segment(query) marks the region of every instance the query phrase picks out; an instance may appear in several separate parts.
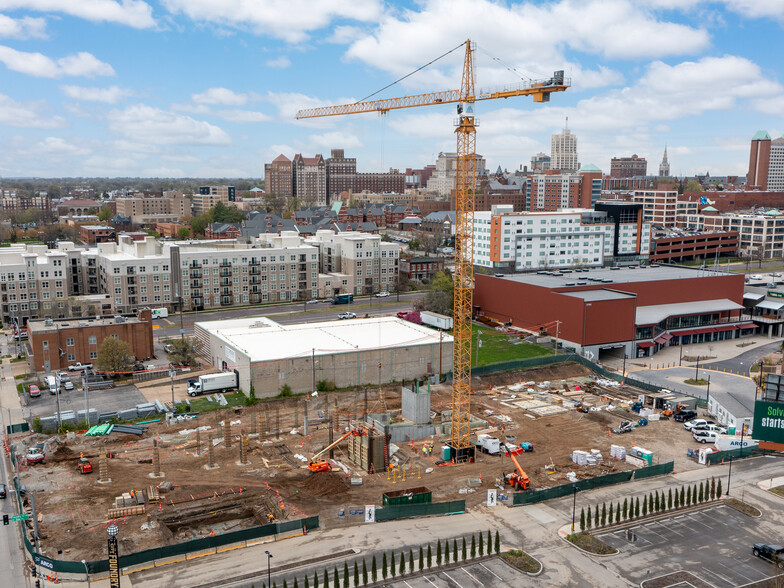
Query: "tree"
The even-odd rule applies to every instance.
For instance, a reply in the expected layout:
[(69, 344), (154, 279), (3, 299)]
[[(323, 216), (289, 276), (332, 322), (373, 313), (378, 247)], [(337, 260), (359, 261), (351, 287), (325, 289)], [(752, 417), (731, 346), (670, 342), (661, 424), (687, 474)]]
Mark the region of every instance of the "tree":
[(587, 528), (590, 529), (592, 525), (592, 516), (590, 504), (587, 508)]
[(721, 479), (717, 479), (716, 490), (716, 497), (719, 498), (722, 496), (722, 484)]
[(673, 507), (673, 497), (672, 488), (670, 487), (668, 491), (667, 506), (668, 510), (671, 510)]
[(607, 514), (606, 503), (602, 503), (601, 518), (601, 526), (605, 526), (607, 521)]
[(366, 562), (364, 558), (363, 557), (362, 564), (362, 583), (367, 585), (368, 581), (368, 572)]
[(466, 541), (465, 536), (463, 536), (462, 541), (462, 559), (464, 562), (467, 558), (467, 556)]
[(600, 511), (598, 505), (596, 505), (594, 515), (594, 527), (597, 528), (599, 527), (600, 519)]
[(428, 544), (427, 549), (427, 567), (430, 568), (432, 567), (432, 553), (431, 546), (432, 545)]
[(697, 487), (695, 483), (692, 487), (692, 504), (697, 504)]
[(699, 486), (698, 497), (698, 502), (700, 503), (704, 502), (704, 491), (703, 482), (701, 481)]
[(349, 584), (349, 570), (347, 562), (344, 562), (343, 577), (343, 588), (348, 588)]
[(623, 518), (624, 520), (628, 518), (628, 498), (625, 498), (623, 504)]
[(716, 481), (714, 477), (711, 478), (710, 487), (710, 499), (713, 500), (716, 498)]
[(686, 501), (685, 505), (687, 506), (691, 506), (692, 501), (691, 498), (691, 492), (689, 488), (687, 488), (686, 491)]
[(501, 553), (500, 552), (500, 536), (498, 530), (496, 530), (495, 538), (494, 551), (497, 554)]
[(299, 588), (298, 581), (299, 580), (295, 577), (294, 581), (293, 588)]
[(104, 205), (98, 213), (97, 215), (100, 221), (106, 222), (111, 219), (113, 215), (111, 210), (108, 205)]
[(390, 554), (390, 577), (394, 577), (396, 573), (396, 568), (395, 555), (394, 551), (391, 551)]
[(340, 580), (338, 571), (337, 566), (334, 566), (333, 573), (333, 588), (340, 588)]
[(388, 573), (388, 562), (386, 552), (384, 552), (382, 556), (382, 579), (386, 580)]
[(681, 504), (680, 498), (680, 494), (677, 489), (674, 493), (674, 505), (675, 509), (680, 508)]
[(643, 517), (647, 515), (648, 513), (648, 502), (644, 496), (642, 503), (642, 515)]
[(648, 502), (648, 510), (651, 514), (655, 512), (654, 508), (654, 504), (653, 493), (649, 493)]
[(453, 539), (453, 561), (456, 562), (458, 561), (458, 550), (457, 543), (456, 539)]
[(399, 575), (402, 576), (405, 574), (405, 552), (401, 552), (400, 557), (399, 571)]
[(492, 545), (493, 547), (492, 536), (490, 530), (488, 530), (487, 533), (487, 552), (489, 556), (492, 552)]
[(376, 555), (374, 553), (371, 565), (371, 578), (374, 583), (375, 581), (376, 583), (378, 574), (377, 563)]
[(420, 546), (419, 549), (419, 569), (421, 572), (424, 568), (424, 552), (422, 546)]
[(615, 516), (615, 520), (616, 524), (621, 522), (621, 507), (620, 502), (616, 504)]
[(437, 566), (441, 566), (442, 562), (442, 547), (440, 538), (439, 538), (437, 543), (436, 558), (436, 564)]
[(414, 557), (413, 552), (410, 548), (409, 553), (409, 561), (408, 565), (409, 569), (409, 573), (413, 573), (414, 571)]
[(191, 230), (187, 227), (182, 227), (178, 229), (177, 234), (178, 239), (183, 240), (188, 239), (191, 235)]
[(101, 371), (108, 372), (113, 375), (131, 372), (134, 370), (136, 359), (132, 352), (130, 344), (112, 336), (109, 336), (104, 339), (99, 348), (96, 364), (97, 369)]
[(453, 301), (454, 285), (452, 277), (449, 273), (441, 271), (436, 273), (427, 289), (424, 305), (425, 309), (445, 315), (451, 316), (453, 312)]
[(168, 355), (170, 363), (179, 366), (184, 366), (193, 367), (199, 365), (198, 357), (200, 352), (201, 342), (194, 337), (184, 337), (180, 339), (171, 339), (168, 343), (174, 348)]
[(283, 581), (283, 587), (281, 588), (287, 588), (287, 582), (285, 578)]
[(638, 518), (640, 515), (640, 506), (639, 497), (635, 497), (635, 518)]
[(476, 556), (476, 540), (475, 535), (472, 534), (471, 542), (470, 555), (471, 559), (474, 559)]
[(585, 512), (584, 508), (581, 508), (580, 519), (580, 530), (581, 532), (585, 531), (586, 527), (585, 526)]
[(703, 190), (702, 186), (698, 180), (694, 179), (689, 179), (684, 188), (684, 192), (702, 192)]
[(478, 550), (479, 555), (481, 558), (484, 554), (484, 542), (482, 533), (481, 532), (479, 533)]
[(654, 512), (659, 512), (660, 508), (660, 501), (658, 491), (657, 491), (655, 495), (654, 504)]
[(314, 581), (313, 579), (314, 584), (314, 588), (318, 588), (319, 584), (318, 573), (317, 571), (314, 571)]

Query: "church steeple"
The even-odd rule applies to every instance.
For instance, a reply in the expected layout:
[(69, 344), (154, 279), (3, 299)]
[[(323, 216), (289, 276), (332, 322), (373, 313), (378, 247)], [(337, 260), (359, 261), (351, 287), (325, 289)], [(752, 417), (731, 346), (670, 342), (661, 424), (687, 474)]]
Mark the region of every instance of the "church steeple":
[(670, 166), (668, 161), (667, 148), (665, 145), (665, 148), (662, 161), (659, 167), (659, 177), (670, 177)]

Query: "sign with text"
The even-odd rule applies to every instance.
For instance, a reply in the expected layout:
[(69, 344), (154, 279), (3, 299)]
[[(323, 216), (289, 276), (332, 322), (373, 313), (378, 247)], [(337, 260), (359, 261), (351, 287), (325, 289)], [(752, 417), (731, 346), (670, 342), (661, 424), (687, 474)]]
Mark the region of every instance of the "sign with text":
[(492, 507), (496, 506), (497, 502), (497, 490), (495, 489), (489, 489), (487, 492), (487, 505), (488, 507)]
[(756, 401), (755, 405), (752, 438), (757, 440), (781, 443), (784, 443), (784, 402), (778, 402)]
[(365, 505), (365, 523), (375, 523), (375, 505)]
[(110, 537), (108, 540), (108, 550), (109, 572), (110, 588), (120, 588), (120, 574), (118, 548), (118, 542), (116, 537)]

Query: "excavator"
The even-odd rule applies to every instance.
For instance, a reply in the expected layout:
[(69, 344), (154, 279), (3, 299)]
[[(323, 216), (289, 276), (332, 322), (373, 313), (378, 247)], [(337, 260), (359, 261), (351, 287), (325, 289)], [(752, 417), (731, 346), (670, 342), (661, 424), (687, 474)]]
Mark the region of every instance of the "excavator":
[(519, 490), (530, 490), (530, 482), (529, 478), (520, 465), (513, 453), (508, 452), (508, 448), (504, 444), (504, 451), (506, 451), (512, 460), (516, 467), (517, 471), (505, 475), (504, 478), (505, 483)]
[(323, 455), (327, 452), (332, 449), (344, 440), (351, 436), (356, 436), (356, 437), (365, 435), (368, 432), (363, 428), (357, 428), (351, 430), (329, 445), (314, 455), (308, 464), (308, 469), (312, 472), (327, 472), (331, 471), (331, 467), (328, 461), (319, 459)]

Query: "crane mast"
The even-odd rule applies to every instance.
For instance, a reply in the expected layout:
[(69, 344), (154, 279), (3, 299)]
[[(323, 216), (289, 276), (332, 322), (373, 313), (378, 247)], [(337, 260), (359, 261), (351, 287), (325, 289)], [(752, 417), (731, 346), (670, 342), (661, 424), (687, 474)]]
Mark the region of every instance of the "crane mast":
[(466, 461), (473, 457), (474, 448), (470, 441), (470, 403), (473, 299), (474, 277), (473, 259), (476, 176), (476, 128), (478, 124), (474, 111), (474, 102), (521, 96), (532, 96), (534, 102), (548, 102), (551, 92), (563, 92), (570, 86), (562, 71), (556, 71), (551, 79), (517, 87), (476, 93), (472, 43), (469, 39), (465, 44), (465, 58), (460, 89), (416, 95), (300, 110), (296, 115), (297, 119), (373, 112), (386, 113), (390, 110), (457, 102), (456, 138), (457, 142), (455, 256), (454, 289), (452, 414), (452, 424), (449, 444), (454, 461)]

